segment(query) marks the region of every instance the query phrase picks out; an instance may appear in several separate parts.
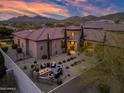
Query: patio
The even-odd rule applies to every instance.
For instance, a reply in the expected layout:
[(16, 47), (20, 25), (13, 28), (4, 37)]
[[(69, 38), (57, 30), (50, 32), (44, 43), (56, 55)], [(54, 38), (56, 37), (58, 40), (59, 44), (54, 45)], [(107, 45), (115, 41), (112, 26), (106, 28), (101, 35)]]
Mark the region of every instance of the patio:
[[(32, 79), (31, 73), (31, 69), (32, 71), (31, 65), (35, 63), (33, 62), (36, 61), (38, 65), (44, 64), (47, 63), (51, 63), (56, 62), (54, 63), (58, 66), (62, 66), (63, 71), (63, 75), (61, 75), (60, 79), (61, 77), (63, 84), (66, 81), (68, 81), (80, 74), (80, 71), (87, 70), (95, 66), (99, 63), (93, 56), (89, 56), (91, 57), (84, 55), (86, 54), (82, 53), (79, 55), (70, 55), (72, 56), (65, 54), (63, 54), (52, 57), (50, 60), (46, 60), (40, 59), (37, 60), (34, 58), (28, 56), (27, 55), (25, 59), (19, 61), (15, 61), (15, 62), (25, 73), (25, 74), (29, 76), (32, 80), (42, 91), (47, 92), (53, 89), (58, 86), (56, 83), (48, 84), (50, 83), (39, 81), (38, 79), (38, 81), (33, 78)], [(16, 57), (16, 53), (14, 52), (10, 52), (15, 50), (9, 49), (8, 54), (14, 61)]]

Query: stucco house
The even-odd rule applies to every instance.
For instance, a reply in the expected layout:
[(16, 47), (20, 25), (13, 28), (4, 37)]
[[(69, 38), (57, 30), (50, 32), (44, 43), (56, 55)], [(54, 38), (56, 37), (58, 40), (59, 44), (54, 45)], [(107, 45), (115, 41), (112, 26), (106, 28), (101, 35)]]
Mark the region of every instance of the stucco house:
[[(14, 40), (16, 44), (23, 49), (23, 52), (32, 56), (33, 57), (38, 58), (42, 58), (43, 55), (47, 55), (48, 57), (48, 49), (51, 57), (52, 56), (63, 53), (68, 52), (72, 54), (75, 54), (81, 46), (79, 45), (83, 44), (82, 48), (85, 48), (85, 52), (86, 51), (94, 53), (96, 47), (100, 44), (102, 45), (104, 43), (105, 46), (112, 47), (114, 50), (115, 51), (121, 48), (124, 48), (124, 24), (115, 24), (110, 22), (102, 21), (95, 21), (91, 22), (88, 22), (86, 23), (82, 26), (71, 26), (64, 28), (45, 28), (34, 30), (21, 31), (13, 33), (14, 37)], [(50, 41), (48, 48), (48, 37)], [(122, 51), (122, 56), (124, 53), (124, 51)]]
[[(71, 26), (73, 27), (69, 27), (73, 29), (74, 30), (72, 30), (68, 28), (67, 29), (63, 28), (45, 28), (32, 30), (20, 31), (13, 33), (14, 37), (14, 41), (21, 49), (22, 47), (22, 49), (24, 53), (33, 56), (31, 57), (39, 58), (43, 58), (41, 57), (45, 55), (48, 56), (48, 49), (50, 53), (50, 56), (53, 56), (59, 54), (64, 53), (66, 52), (66, 48), (67, 46), (67, 51), (71, 50), (70, 51), (70, 53), (75, 53), (76, 50), (77, 52), (80, 37), (81, 31), (81, 29), (77, 31), (77, 27)], [(49, 48), (48, 45), (48, 37), (49, 39)], [(67, 42), (65, 42), (65, 39), (67, 39)], [(65, 36), (66, 34), (66, 38)]]
[[(118, 24), (102, 21), (94, 21), (96, 22), (91, 22), (85, 23), (84, 28), (85, 39), (84, 46), (86, 47), (88, 47), (84, 50), (94, 52), (96, 47), (101, 44), (101, 45), (105, 44), (103, 45), (109, 47), (114, 50), (113, 51), (114, 53), (118, 52), (122, 52), (120, 53), (124, 58), (124, 51), (121, 50), (124, 50), (124, 24)], [(122, 51), (118, 51), (118, 49), (120, 50)]]

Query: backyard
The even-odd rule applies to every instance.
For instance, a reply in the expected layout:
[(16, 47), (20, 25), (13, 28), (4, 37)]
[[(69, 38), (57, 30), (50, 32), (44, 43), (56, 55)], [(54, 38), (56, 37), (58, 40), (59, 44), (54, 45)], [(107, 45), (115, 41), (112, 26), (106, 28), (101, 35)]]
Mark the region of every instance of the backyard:
[[(7, 52), (8, 54), (15, 62), (25, 73), (28, 77), (29, 76), (32, 80), (42, 91), (47, 92), (53, 89), (59, 85), (63, 83), (67, 82), (76, 77), (79, 75), (81, 70), (83, 70), (85, 71), (91, 68), (96, 66), (96, 65), (100, 63), (98, 60), (96, 60), (94, 56), (88, 56), (84, 54), (86, 53), (82, 53), (74, 55), (61, 54), (56, 56), (53, 56), (50, 60), (44, 59), (36, 59), (29, 56), (24, 56), (26, 57), (20, 56), (22, 57), (21, 60), (16, 60), (17, 54), (15, 49), (9, 48), (8, 52)], [(34, 71), (38, 72), (40, 74), (40, 78), (34, 77), (36, 76), (36, 72), (34, 76)], [(55, 76), (53, 77), (49, 77), (48, 71), (49, 72), (51, 73), (50, 76), (53, 74)], [(61, 69), (59, 72), (58, 69)], [(48, 75), (47, 76), (47, 77), (44, 76)], [(20, 55), (19, 53), (18, 55)], [(32, 72), (33, 70), (33, 74)]]

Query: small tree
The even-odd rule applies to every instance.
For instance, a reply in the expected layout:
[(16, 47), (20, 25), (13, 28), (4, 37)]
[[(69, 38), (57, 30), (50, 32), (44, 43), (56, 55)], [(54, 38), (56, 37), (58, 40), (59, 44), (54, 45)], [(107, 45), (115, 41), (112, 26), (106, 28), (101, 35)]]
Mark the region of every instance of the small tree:
[(18, 54), (22, 53), (22, 49), (21, 48), (17, 48), (16, 50)]
[(5, 75), (6, 71), (6, 67), (4, 65), (4, 57), (0, 51), (0, 78), (1, 78)]

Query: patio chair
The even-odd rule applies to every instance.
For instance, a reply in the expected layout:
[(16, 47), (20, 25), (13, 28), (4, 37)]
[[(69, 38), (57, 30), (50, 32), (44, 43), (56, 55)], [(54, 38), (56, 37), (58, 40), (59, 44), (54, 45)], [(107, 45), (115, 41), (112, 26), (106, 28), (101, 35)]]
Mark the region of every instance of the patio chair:
[(42, 64), (41, 63), (40, 67), (42, 70), (44, 68)]
[(50, 67), (50, 63), (47, 63), (47, 67)]
[(51, 68), (55, 68), (56, 67), (56, 63), (52, 63), (51, 66)]

